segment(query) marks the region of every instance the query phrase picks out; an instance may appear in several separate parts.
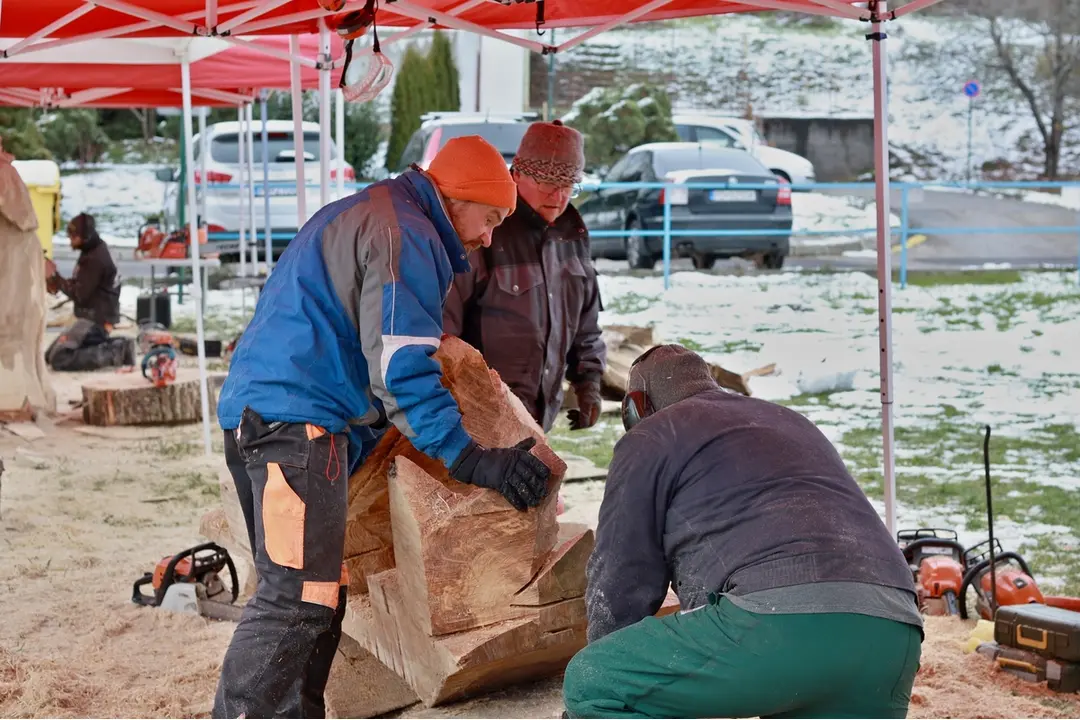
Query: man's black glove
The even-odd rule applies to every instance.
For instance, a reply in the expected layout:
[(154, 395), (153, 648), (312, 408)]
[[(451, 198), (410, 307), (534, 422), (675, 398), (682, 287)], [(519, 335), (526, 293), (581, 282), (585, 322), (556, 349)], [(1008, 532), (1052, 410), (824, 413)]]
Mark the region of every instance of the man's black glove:
[(579, 430), (591, 427), (598, 421), (602, 402), (599, 381), (588, 381), (574, 384), (574, 389), (577, 400), (577, 408), (567, 411), (571, 430)]
[(524, 512), (530, 507), (538, 506), (547, 494), (547, 481), (550, 475), (549, 467), (528, 451), (535, 445), (535, 438), (529, 437), (510, 448), (485, 448), (474, 441), (469, 444), (450, 468), (450, 476), (461, 482), (497, 490), (518, 510)]

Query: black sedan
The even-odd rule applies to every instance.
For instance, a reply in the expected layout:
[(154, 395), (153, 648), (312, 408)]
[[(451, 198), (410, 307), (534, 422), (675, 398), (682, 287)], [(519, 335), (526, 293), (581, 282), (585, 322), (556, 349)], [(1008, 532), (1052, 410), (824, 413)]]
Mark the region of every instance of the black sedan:
[[(671, 187), (671, 257), (690, 257), (697, 268), (710, 269), (717, 258), (752, 257), (764, 268), (781, 268), (790, 248), (790, 234), (793, 222), (790, 187), (747, 152), (742, 150), (701, 143), (673, 142), (645, 144), (634, 148), (613, 164), (603, 179), (604, 183), (677, 182), (715, 186), (708, 189)], [(663, 254), (663, 237), (659, 234), (644, 234), (640, 231), (663, 231), (664, 189), (604, 187), (587, 197), (578, 208), (591, 234), (590, 242), (592, 256), (627, 260), (632, 268), (652, 269)], [(595, 237), (597, 231), (624, 231), (623, 237)], [(759, 231), (747, 234), (714, 235), (712, 231)], [(765, 189), (730, 188), (731, 185), (773, 185)]]

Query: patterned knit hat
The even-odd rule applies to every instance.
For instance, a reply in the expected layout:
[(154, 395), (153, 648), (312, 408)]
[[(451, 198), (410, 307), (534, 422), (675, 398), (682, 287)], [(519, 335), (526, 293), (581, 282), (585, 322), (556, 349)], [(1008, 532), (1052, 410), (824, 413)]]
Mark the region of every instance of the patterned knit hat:
[(537, 181), (563, 186), (579, 183), (583, 178), (585, 160), (583, 147), (584, 139), (581, 133), (574, 129), (563, 125), (559, 119), (552, 122), (538, 122), (531, 124), (523, 137), (513, 162), (513, 168)]

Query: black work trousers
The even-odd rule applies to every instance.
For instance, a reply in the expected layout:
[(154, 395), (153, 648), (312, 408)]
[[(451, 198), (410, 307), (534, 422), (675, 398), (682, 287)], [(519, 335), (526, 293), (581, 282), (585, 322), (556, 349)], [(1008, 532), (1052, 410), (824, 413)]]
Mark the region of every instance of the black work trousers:
[(347, 434), (332, 434), (312, 424), (267, 423), (253, 410), (245, 409), (237, 431), (225, 431), (225, 455), (243, 510), (258, 577), (256, 594), (248, 601), (224, 658), (212, 714), (216, 718), (325, 717), (324, 691), (340, 638), (346, 602), (348, 579), (343, 559), (347, 504)]
[(105, 328), (87, 319), (80, 318), (70, 326), (64, 329), (48, 348), (45, 354), (46, 362), (52, 370), (59, 372), (91, 371), (133, 363), (133, 347), (129, 338), (111, 338)]

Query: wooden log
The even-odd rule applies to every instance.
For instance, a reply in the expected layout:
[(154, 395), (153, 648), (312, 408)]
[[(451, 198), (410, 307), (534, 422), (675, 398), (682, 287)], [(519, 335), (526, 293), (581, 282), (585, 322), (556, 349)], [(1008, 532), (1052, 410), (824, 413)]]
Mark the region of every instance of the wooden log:
[(429, 707), (521, 682), (543, 678), (560, 672), (572, 656), (586, 644), (583, 600), (578, 598), (544, 608), (532, 608), (527, 616), (453, 634), (433, 638), (425, 633), (414, 616), (397, 610), (409, 604), (394, 569), (369, 577), (370, 595), (356, 595), (350, 598), (343, 629), (404, 678), (423, 703)]
[(327, 714), (331, 718), (373, 718), (411, 705), (419, 701), (417, 695), (405, 681), (355, 640), (342, 634), (324, 694)]
[(577, 597), (583, 596), (585, 592), (585, 575), (583, 571), (592, 552), (595, 542), (594, 533), (590, 528), (561, 543), (550, 555), (544, 566), (527, 586), (514, 595), (513, 605), (539, 606)]
[[(557, 533), (556, 500), (565, 466), (546, 446), (543, 431), (494, 370), (489, 369), (478, 351), (458, 338), (445, 336), (434, 357), (441, 363), (444, 384), (455, 398), (462, 413), (465, 429), (476, 440), (489, 447), (509, 447), (528, 437), (537, 439), (536, 451), (553, 463), (548, 499), (537, 511), (536, 530), (533, 573), (540, 568), (547, 552), (554, 547)], [(454, 494), (481, 495), (493, 497), (505, 503), (494, 491), (464, 485), (451, 479), (442, 463), (420, 452), (395, 428), (390, 428), (370, 456), (350, 479), (345, 552), (353, 592), (366, 592), (366, 576), (395, 567), (388, 481), (390, 467), (396, 458), (405, 457)]]
[(56, 410), (56, 399), (44, 360), (44, 341), (46, 329), (47, 297), (45, 286), (45, 261), (36, 231), (38, 223), (27, 188), (19, 173), (11, 164), (11, 157), (0, 148), (0, 286), (5, 297), (0, 304), (0, 421), (23, 422), (32, 420), (36, 409), (52, 412)]
[(397, 459), (390, 477), (390, 498), (395, 562), (407, 605), (399, 610), (414, 617), (426, 635), (442, 635), (527, 615), (529, 610), (512, 605), (513, 595), (530, 582), (536, 539), (535, 508), (521, 515), (499, 494), (470, 486), (449, 487), (426, 473), (403, 455)]
[[(156, 388), (137, 371), (124, 373), (116, 372), (102, 373), (85, 382), (82, 387), (83, 407), (83, 419), (86, 424), (102, 426), (119, 425), (161, 425), (196, 422), (201, 421), (201, 405), (198, 369), (178, 368), (176, 381), (163, 388)], [(208, 379), (210, 413), (215, 414), (217, 393), (226, 373), (211, 373)]]

